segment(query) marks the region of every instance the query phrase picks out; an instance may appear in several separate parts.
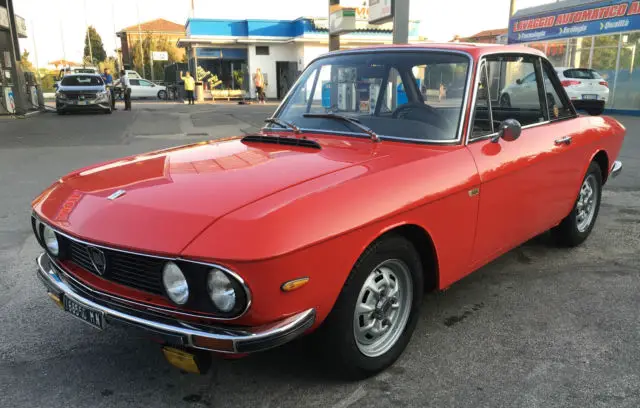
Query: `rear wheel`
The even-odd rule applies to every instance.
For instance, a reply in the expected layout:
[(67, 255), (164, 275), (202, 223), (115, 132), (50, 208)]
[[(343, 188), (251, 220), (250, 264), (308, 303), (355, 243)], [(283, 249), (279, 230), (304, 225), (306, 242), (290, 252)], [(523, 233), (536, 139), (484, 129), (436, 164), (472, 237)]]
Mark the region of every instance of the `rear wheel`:
[(602, 175), (600, 167), (596, 162), (592, 162), (583, 180), (577, 199), (571, 212), (558, 226), (552, 229), (552, 233), (560, 245), (568, 247), (573, 247), (578, 245), (585, 241), (591, 232), (595, 224), (599, 211), (602, 189)]
[(163, 90), (160, 90), (157, 95), (158, 98), (162, 100), (166, 100), (167, 98), (167, 92)]
[(416, 326), (423, 294), (423, 279), (420, 259), (412, 243), (400, 236), (392, 235), (380, 239), (370, 246), (362, 255), (351, 272), (333, 309), (317, 333), (324, 353), (333, 366), (338, 368), (337, 372), (351, 379), (365, 378), (383, 370), (395, 362), (405, 349)]

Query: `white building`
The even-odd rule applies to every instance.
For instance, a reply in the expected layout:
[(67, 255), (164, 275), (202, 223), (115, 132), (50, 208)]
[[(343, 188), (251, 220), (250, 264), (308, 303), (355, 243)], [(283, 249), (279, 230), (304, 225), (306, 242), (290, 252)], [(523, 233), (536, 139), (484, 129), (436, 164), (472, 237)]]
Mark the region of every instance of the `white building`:
[[(217, 76), (222, 82), (221, 89), (243, 89), (250, 92), (251, 97), (255, 97), (252, 76), (259, 67), (266, 78), (266, 97), (282, 99), (303, 68), (319, 55), (328, 52), (328, 18), (299, 18), (295, 20), (226, 20), (193, 18), (186, 22), (186, 38), (178, 40), (178, 46), (187, 48), (190, 67), (199, 66)], [(341, 49), (370, 45), (392, 43), (392, 30), (391, 23), (383, 25), (369, 25), (364, 18), (356, 22), (356, 31), (341, 36)], [(409, 29), (409, 42), (421, 42), (418, 33), (419, 21), (411, 21)]]

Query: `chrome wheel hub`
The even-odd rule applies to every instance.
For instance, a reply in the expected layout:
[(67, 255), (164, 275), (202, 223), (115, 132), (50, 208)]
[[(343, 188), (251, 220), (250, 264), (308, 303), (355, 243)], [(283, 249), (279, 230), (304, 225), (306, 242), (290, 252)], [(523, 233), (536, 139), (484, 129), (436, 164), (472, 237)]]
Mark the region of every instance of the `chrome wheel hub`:
[(582, 184), (576, 206), (576, 216), (577, 228), (579, 232), (584, 232), (589, 228), (593, 221), (595, 213), (597, 196), (597, 183), (594, 174), (589, 174)]
[(377, 357), (387, 352), (397, 341), (404, 330), (410, 314), (413, 297), (413, 284), (411, 274), (405, 263), (399, 260), (388, 260), (375, 267), (365, 281), (358, 296), (354, 314), (354, 336), (359, 350), (365, 355), (371, 357)]

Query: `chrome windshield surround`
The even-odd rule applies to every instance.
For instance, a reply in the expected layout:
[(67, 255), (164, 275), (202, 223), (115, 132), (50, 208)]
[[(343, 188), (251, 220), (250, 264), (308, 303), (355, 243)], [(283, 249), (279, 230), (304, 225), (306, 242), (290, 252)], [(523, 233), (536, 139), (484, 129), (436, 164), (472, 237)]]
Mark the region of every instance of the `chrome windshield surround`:
[[(434, 52), (455, 54), (465, 56), (469, 59), (469, 66), (467, 70), (467, 75), (465, 83), (465, 90), (461, 107), (461, 111), (455, 139), (445, 140), (419, 139), (398, 137), (393, 136), (377, 135), (383, 140), (395, 140), (411, 142), (415, 142), (423, 144), (459, 144), (463, 137), (465, 117), (469, 114), (466, 110), (470, 95), (470, 85), (473, 78), (475, 67), (475, 62), (473, 56), (469, 53), (465, 51), (430, 47), (404, 47), (400, 48), (388, 47), (382, 47), (373, 49), (365, 49), (343, 50), (332, 53), (323, 54), (310, 62), (305, 70), (317, 61), (339, 55), (362, 54), (384, 52), (412, 53), (419, 52)], [(280, 113), (291, 97), (304, 76), (304, 72), (298, 78), (272, 116), (273, 117), (279, 117)], [(369, 137), (363, 133), (341, 132), (330, 130), (300, 128), (303, 131), (318, 133), (354, 135), (360, 135)], [(277, 130), (270, 127), (267, 130)]]
[[(70, 235), (53, 226), (49, 223), (44, 221), (33, 211), (31, 217), (54, 230), (57, 233), (68, 239), (78, 243), (95, 247), (128, 254), (176, 262), (184, 262), (219, 269), (231, 276), (239, 283), (245, 293), (247, 301), (244, 309), (237, 316), (229, 317), (220, 317), (210, 314), (187, 312), (178, 309), (164, 308), (154, 306), (144, 303), (135, 302), (90, 288), (83, 284), (81, 285), (94, 292), (127, 303), (137, 304), (143, 306), (167, 313), (177, 313), (188, 316), (221, 320), (234, 320), (244, 316), (249, 309), (252, 303), (251, 292), (243, 278), (233, 271), (221, 265), (199, 261), (178, 257), (168, 257), (148, 254), (111, 247), (86, 241)], [(57, 262), (53, 262), (60, 267)], [(79, 280), (73, 279), (77, 282)]]

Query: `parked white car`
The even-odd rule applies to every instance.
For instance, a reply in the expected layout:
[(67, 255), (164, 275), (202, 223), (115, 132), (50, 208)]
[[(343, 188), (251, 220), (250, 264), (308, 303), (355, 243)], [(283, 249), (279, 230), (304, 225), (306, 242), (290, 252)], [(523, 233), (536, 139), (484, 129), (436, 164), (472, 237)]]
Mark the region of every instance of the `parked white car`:
[[(132, 78), (130, 76), (129, 80), (131, 89), (131, 98), (153, 98), (166, 99), (167, 93), (166, 87), (162, 85), (158, 85), (148, 80), (144, 79)], [(116, 83), (116, 87), (119, 87), (119, 79)]]
[[(555, 67), (559, 79), (568, 96), (576, 109), (582, 109), (591, 115), (599, 115), (603, 113), (606, 102), (609, 96), (608, 82), (594, 69)], [(535, 73), (531, 72), (503, 89), (500, 94), (499, 104), (503, 107), (535, 108), (539, 106), (531, 105), (532, 101), (538, 101)], [(545, 81), (547, 89), (553, 89), (548, 77)]]
[(607, 81), (596, 71), (592, 69), (582, 68), (564, 68), (560, 67), (555, 69), (564, 88), (576, 109), (583, 109), (592, 114), (601, 114), (609, 97), (609, 86)]

